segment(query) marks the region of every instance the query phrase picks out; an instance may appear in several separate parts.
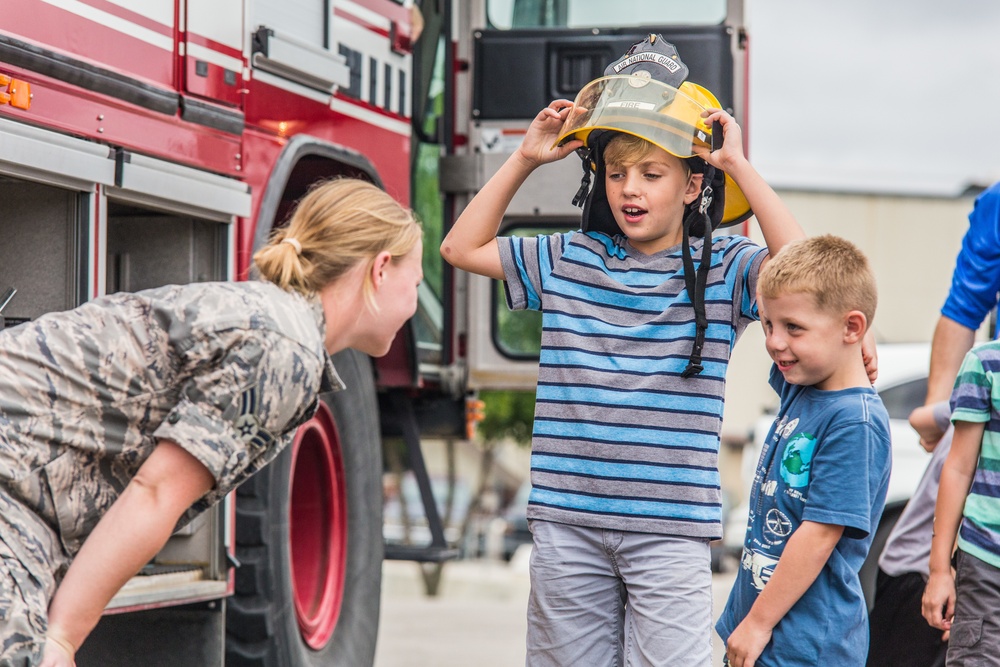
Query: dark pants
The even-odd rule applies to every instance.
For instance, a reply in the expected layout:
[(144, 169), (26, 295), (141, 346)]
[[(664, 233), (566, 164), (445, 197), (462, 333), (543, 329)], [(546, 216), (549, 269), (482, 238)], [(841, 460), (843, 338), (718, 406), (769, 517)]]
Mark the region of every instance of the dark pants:
[(955, 616), (953, 621), (947, 665), (951, 667), (1000, 667), (1000, 588), (1000, 569), (960, 549), (956, 553), (957, 559)]
[(894, 578), (879, 569), (877, 577), (874, 607), (870, 615), (870, 645), (867, 667), (943, 667), (948, 644), (941, 640), (942, 631), (931, 627), (923, 617), (921, 611), (921, 600), (925, 586), (924, 578), (918, 573), (907, 573)]

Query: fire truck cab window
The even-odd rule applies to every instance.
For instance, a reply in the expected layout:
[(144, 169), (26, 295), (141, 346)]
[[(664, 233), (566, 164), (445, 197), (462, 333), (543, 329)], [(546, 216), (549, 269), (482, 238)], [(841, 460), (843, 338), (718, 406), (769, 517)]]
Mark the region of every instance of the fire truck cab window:
[(698, 2), (687, 0), (623, 0), (611, 3), (588, 0), (488, 0), (487, 11), (490, 27), (497, 29), (546, 28), (622, 27), (644, 25), (718, 25), (726, 18), (726, 0), (702, 0)]
[[(493, 291), (492, 330), (494, 344), (501, 354), (511, 359), (537, 359), (540, 352), (540, 342), (542, 327), (542, 312), (529, 310), (511, 311), (506, 304), (503, 282), (495, 281), (495, 286)], [(527, 226), (510, 226), (502, 231), (502, 235), (517, 236), (535, 236), (541, 234), (552, 234), (570, 231), (571, 226), (542, 227), (529, 225)]]

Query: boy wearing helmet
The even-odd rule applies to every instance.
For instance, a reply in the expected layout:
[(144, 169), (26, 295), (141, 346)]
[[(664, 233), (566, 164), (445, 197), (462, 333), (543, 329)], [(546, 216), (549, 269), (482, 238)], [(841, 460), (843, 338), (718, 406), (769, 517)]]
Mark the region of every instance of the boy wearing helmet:
[[(796, 220), (743, 156), (741, 128), (704, 89), (683, 81), (687, 72), (672, 46), (653, 34), (581, 91), (575, 104), (558, 99), (537, 114), (520, 146), (468, 205), (440, 246), (443, 257), (457, 268), (505, 281), (509, 307), (542, 310), (543, 328), (532, 450), (532, 489), (528, 510), (533, 535), (527, 645), (528, 665), (705, 665), (711, 661), (711, 582), (709, 541), (721, 537), (721, 491), (717, 466), (726, 368), (732, 347), (744, 327), (756, 318), (756, 275), (768, 255), (804, 235)], [(577, 199), (584, 202), (582, 231), (531, 238), (496, 237), (507, 206), (528, 175), (539, 165), (559, 159), (578, 149), (585, 149), (585, 180)], [(768, 246), (763, 248), (738, 235), (710, 239), (714, 226), (746, 220), (752, 205)], [(724, 137), (721, 149), (711, 152), (714, 123)]]

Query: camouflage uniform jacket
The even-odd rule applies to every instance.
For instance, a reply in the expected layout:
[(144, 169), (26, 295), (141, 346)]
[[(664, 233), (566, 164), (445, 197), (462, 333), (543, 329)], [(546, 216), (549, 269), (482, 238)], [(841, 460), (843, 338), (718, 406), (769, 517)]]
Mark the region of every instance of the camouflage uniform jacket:
[(293, 429), (313, 415), (324, 376), (334, 388), (343, 388), (324, 349), (325, 325), (320, 303), (263, 282), (244, 283), (205, 283), (116, 294), (0, 332), (0, 538), (52, 596), (56, 584), (92, 529), (124, 489), (161, 438), (175, 442), (203, 463), (217, 481), (215, 487), (182, 517), (179, 527), (215, 502), (272, 459), (289, 443)]

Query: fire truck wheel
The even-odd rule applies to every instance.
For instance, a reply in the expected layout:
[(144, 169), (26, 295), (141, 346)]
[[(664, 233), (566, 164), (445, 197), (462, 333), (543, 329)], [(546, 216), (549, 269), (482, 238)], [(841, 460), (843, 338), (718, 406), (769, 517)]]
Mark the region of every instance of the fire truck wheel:
[(370, 359), (350, 349), (335, 356), (334, 363), (348, 389), (326, 396), (315, 418), (300, 428), (291, 447), (238, 489), (236, 501), (236, 591), (227, 601), (226, 667), (270, 667), (357, 666), (373, 665), (378, 623), (383, 549), (382, 522), (381, 448), (377, 402)]

